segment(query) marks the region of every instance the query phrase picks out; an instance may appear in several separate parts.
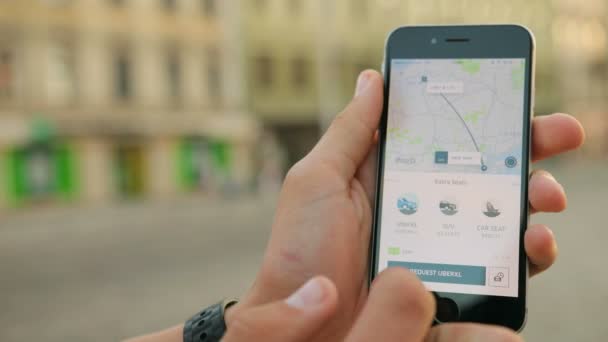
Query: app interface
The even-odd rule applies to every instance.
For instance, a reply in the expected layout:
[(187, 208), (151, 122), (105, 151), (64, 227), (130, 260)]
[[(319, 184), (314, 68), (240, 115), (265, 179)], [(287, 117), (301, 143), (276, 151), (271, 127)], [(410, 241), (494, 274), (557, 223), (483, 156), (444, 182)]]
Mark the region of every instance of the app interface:
[(525, 59), (393, 59), (391, 63), (390, 90), (384, 164), (382, 204), (380, 215), (380, 235), (377, 271), (394, 266), (405, 267), (415, 273), (431, 291), (517, 297), (519, 253), (522, 168), (524, 115)]

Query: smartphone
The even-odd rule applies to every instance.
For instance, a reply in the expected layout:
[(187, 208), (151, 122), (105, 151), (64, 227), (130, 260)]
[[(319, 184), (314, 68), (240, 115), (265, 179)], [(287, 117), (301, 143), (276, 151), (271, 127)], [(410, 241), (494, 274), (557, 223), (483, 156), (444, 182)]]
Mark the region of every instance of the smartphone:
[(522, 330), (526, 317), (527, 259), (522, 239), (528, 223), (528, 189), (531, 124), (533, 101), (534, 41), (531, 31), (516, 25), (483, 25), (479, 26), (447, 26), (401, 27), (392, 32), (387, 39), (383, 69), (385, 80), (385, 98), (380, 130), (377, 189), (370, 257), (370, 281), (386, 267), (404, 267), (415, 273), (438, 300), (435, 322), (473, 322), (501, 325), (517, 331)]

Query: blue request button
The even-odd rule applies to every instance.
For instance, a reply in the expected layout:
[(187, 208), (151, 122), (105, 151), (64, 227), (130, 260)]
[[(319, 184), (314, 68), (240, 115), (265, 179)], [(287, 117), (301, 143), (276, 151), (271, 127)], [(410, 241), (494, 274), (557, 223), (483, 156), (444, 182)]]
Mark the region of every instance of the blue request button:
[(448, 152), (446, 151), (436, 151), (435, 154), (435, 164), (448, 164)]
[(388, 263), (388, 267), (394, 267), (394, 266), (407, 268), (418, 276), (422, 281), (429, 282), (460, 284), (473, 285), (486, 285), (486, 267), (479, 266), (457, 265), (442, 264), (422, 263), (409, 262), (389, 261)]

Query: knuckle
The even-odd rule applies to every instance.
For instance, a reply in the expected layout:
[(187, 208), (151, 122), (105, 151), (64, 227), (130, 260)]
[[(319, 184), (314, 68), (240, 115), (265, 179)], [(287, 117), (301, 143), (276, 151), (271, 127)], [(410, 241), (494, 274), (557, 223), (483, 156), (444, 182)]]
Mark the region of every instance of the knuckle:
[[(351, 134), (351, 138), (358, 138), (358, 135), (375, 134), (376, 127), (371, 127), (365, 122), (361, 116), (351, 111), (347, 108), (338, 114), (334, 119), (332, 123), (329, 128), (331, 130), (338, 130), (344, 132), (344, 134)], [(352, 135), (355, 131), (359, 134)]]
[(339, 134), (345, 134), (343, 133), (351, 131), (350, 126), (350, 117), (351, 117), (348, 113), (348, 109), (344, 109), (344, 110), (338, 113), (333, 119), (330, 125), (327, 130), (327, 133), (332, 135)]

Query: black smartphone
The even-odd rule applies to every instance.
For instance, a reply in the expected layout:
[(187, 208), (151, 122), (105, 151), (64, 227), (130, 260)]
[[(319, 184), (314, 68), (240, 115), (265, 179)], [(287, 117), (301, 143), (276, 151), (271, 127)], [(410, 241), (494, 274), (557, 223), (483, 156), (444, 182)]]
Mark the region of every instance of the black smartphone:
[(479, 26), (447, 26), (401, 27), (392, 32), (387, 39), (383, 70), (385, 78), (385, 96), (383, 114), (380, 126), (377, 191), (371, 247), (370, 281), (386, 267), (405, 267), (416, 274), (437, 299), (436, 323), (449, 322), (474, 322), (501, 325), (517, 331), (522, 330), (526, 317), (527, 258), (524, 251), (523, 238), (528, 222), (528, 189), (531, 125), (533, 101), (534, 39), (529, 30), (518, 25), (483, 25)]

